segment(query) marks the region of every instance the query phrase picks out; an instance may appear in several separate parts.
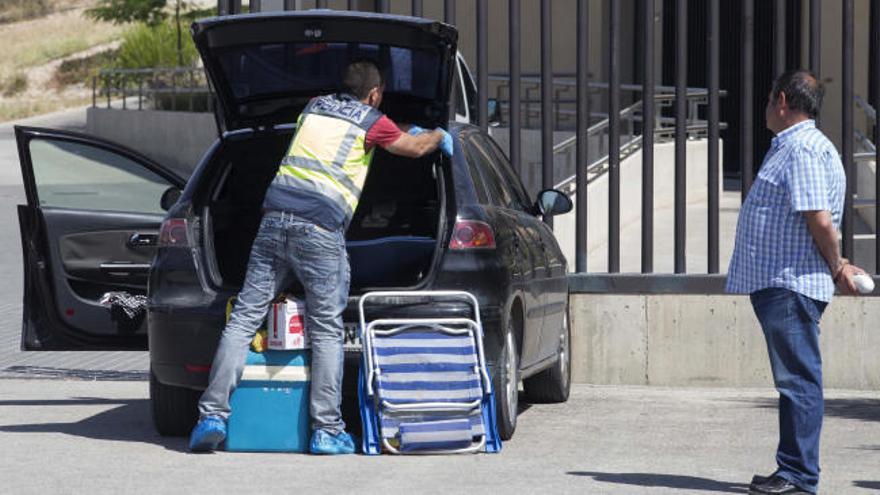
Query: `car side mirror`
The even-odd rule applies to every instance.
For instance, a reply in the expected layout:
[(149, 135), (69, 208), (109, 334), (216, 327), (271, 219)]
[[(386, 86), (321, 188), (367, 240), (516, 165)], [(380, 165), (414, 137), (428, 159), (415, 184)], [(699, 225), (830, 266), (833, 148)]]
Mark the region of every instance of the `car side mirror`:
[(501, 105), (497, 99), (492, 98), (488, 99), (487, 106), (487, 112), (489, 125), (493, 127), (497, 127), (501, 125)]
[(535, 207), (537, 211), (546, 216), (551, 216), (564, 214), (572, 210), (573, 204), (570, 198), (562, 192), (554, 189), (548, 189), (540, 192)]
[(160, 200), (160, 206), (164, 211), (168, 211), (179, 199), (182, 194), (182, 191), (176, 187), (169, 187), (163, 194)]

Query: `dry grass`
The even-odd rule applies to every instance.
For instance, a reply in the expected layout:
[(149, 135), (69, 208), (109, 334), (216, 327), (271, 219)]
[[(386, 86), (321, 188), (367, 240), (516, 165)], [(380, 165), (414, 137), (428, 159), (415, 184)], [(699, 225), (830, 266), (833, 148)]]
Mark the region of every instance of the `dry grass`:
[(34, 18), (43, 16), (55, 11), (63, 3), (59, 0), (0, 0), (0, 23), (16, 22), (22, 20)]
[(0, 99), (0, 122), (15, 120), (74, 107), (83, 106), (88, 104), (92, 101), (90, 97), (59, 97), (55, 95), (50, 95), (49, 97), (37, 99), (27, 98)]
[(4, 97), (12, 97), (25, 91), (28, 85), (28, 80), (26, 75), (21, 72), (17, 72), (3, 78), (0, 78), (0, 94)]
[(39, 65), (83, 50), (119, 38), (124, 28), (107, 23), (99, 23), (84, 16), (82, 7), (77, 9), (60, 12), (41, 18), (4, 25), (0, 31), (0, 44), (3, 48), (0, 52), (0, 72), (9, 72), (21, 68)]
[[(64, 80), (64, 76), (74, 79), (88, 79), (83, 75), (89, 68), (67, 65), (64, 69), (80, 69), (71, 71), (62, 69), (61, 81), (54, 77), (61, 59), (120, 38), (125, 27), (95, 21), (84, 16), (85, 9), (94, 4), (96, 0), (39, 0), (51, 8), (54, 13), (40, 17), (13, 23), (0, 24), (0, 89), (0, 122), (7, 121), (85, 104), (91, 101), (91, 90), (79, 84), (65, 85), (58, 83), (76, 82), (72, 80)], [(15, 6), (26, 4), (27, 0), (0, 0), (0, 15), (13, 13)]]

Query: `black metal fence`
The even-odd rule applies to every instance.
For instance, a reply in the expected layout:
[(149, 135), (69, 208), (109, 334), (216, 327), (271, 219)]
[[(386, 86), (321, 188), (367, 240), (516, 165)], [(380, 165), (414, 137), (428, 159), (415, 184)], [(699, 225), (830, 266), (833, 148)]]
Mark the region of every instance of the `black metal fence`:
[[(841, 81), (841, 156), (848, 179), (842, 238), (844, 256), (854, 258), (854, 206), (873, 206), (880, 228), (880, 195), (854, 203), (855, 159), (880, 159), (880, 130), (874, 109), (880, 108), (880, 0), (870, 0), (870, 102), (862, 100), (864, 114), (875, 117), (869, 135), (861, 136), (874, 147), (857, 155), (854, 148), (854, 1), (773, 0), (772, 33), (759, 33), (763, 39), (771, 35), (771, 67), (756, 66), (756, 35), (755, 0), (724, 3), (725, 12), (738, 14), (725, 20), (726, 30), (738, 29), (741, 43), (736, 56), (722, 60), (719, 42), (721, 35), (721, 0), (691, 0), (636, 1), (606, 0), (602, 11), (606, 37), (603, 41), (606, 81), (590, 81), (590, 0), (576, 0), (576, 73), (568, 74), (553, 73), (551, 0), (532, 0), (540, 3), (540, 36), (537, 42), (540, 46), (540, 73), (524, 74), (521, 69), (523, 36), (520, 0), (507, 1), (508, 73), (490, 75), (488, 42), (489, 0), (467, 2), (469, 12), (461, 12), (461, 2), (443, 0), (443, 21), (454, 24), (458, 15), (476, 18), (477, 125), (488, 129), (488, 101), (491, 83), (497, 97), (506, 92), (504, 106), (509, 133), (510, 159), (516, 170), (523, 171), (522, 128), (536, 127), (540, 118), (543, 187), (554, 186), (554, 129), (574, 128), (576, 172), (573, 189), (576, 193), (575, 271), (587, 272), (588, 220), (607, 214), (608, 236), (608, 273), (620, 272), (620, 176), (622, 131), (626, 123), (628, 108), (621, 109), (621, 93), (629, 86), (621, 83), (621, 36), (637, 36), (621, 26), (621, 7), (638, 8), (637, 22), (640, 58), (641, 144), (641, 273), (654, 273), (654, 156), (656, 129), (662, 118), (671, 118), (674, 140), (674, 274), (686, 273), (686, 222), (687, 146), (696, 117), (690, 115), (688, 81), (698, 69), (700, 81), (705, 81), (705, 112), (701, 112), (705, 126), (708, 206), (706, 224), (708, 286), (702, 276), (671, 285), (712, 290), (718, 288), (719, 258), (719, 136), (724, 127), (720, 104), (722, 67), (739, 75), (737, 121), (729, 122), (739, 130), (737, 142), (727, 144), (738, 149), (741, 191), (744, 199), (755, 177), (755, 126), (763, 126), (763, 116), (754, 116), (768, 88), (754, 86), (758, 72), (777, 75), (800, 64), (792, 64), (789, 29), (800, 29), (800, 19), (788, 19), (787, 13), (806, 11), (809, 22), (804, 51), (808, 50), (809, 68), (821, 76)], [(608, 206), (604, 211), (587, 212), (590, 154), (591, 98), (597, 91), (607, 102), (607, 142)], [(839, 8), (842, 20), (841, 74), (823, 74), (820, 65), (822, 9)], [(658, 118), (655, 97), (664, 92), (656, 75), (655, 18), (659, 11), (675, 20), (675, 30), (662, 37), (672, 43), (662, 47), (665, 59), (673, 60), (671, 73), (662, 75), (673, 80), (671, 107)], [(364, 8), (365, 3), (378, 12), (390, 12), (389, 0), (371, 2), (348, 0), (348, 9)], [(220, 14), (240, 13), (241, 0), (219, 0)], [(704, 44), (705, 59), (689, 59), (689, 45)], [(412, 0), (410, 14), (420, 16), (425, 12), (422, 0)], [(880, 274), (880, 236), (875, 236), (875, 270)], [(250, 0), (250, 11), (260, 11), (261, 2)], [(285, 0), (284, 7), (291, 10), (302, 2)], [(313, 6), (325, 9), (329, 2), (317, 0)], [(880, 174), (876, 174), (876, 191), (880, 192)], [(626, 287), (631, 278), (623, 277), (620, 282)], [(613, 278), (599, 283), (615, 285)], [(693, 17), (689, 10), (699, 13), (700, 18)], [(699, 40), (691, 31), (702, 33)]]
[(200, 68), (150, 68), (148, 69), (103, 69), (92, 80), (92, 106), (128, 110), (141, 110), (146, 109), (172, 111), (207, 112), (213, 111), (213, 101), (205, 72)]

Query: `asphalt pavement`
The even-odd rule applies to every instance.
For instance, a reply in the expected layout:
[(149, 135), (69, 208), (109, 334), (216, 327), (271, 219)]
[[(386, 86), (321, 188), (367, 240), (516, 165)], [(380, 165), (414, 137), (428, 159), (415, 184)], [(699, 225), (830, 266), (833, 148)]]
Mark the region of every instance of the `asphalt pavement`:
[[(651, 494), (745, 493), (752, 474), (771, 471), (776, 441), (775, 396), (769, 390), (673, 389), (650, 387), (604, 387), (577, 385), (567, 404), (535, 405), (522, 410), (515, 438), (504, 445), (501, 453), (455, 456), (368, 456), (318, 457), (299, 454), (218, 453), (197, 455), (187, 453), (185, 438), (162, 438), (152, 429), (146, 381), (32, 380), (0, 379), (0, 449), (4, 454), (0, 475), (2, 493), (330, 493), (494, 493)], [(851, 494), (880, 492), (880, 393), (829, 392), (822, 448), (822, 494)]]

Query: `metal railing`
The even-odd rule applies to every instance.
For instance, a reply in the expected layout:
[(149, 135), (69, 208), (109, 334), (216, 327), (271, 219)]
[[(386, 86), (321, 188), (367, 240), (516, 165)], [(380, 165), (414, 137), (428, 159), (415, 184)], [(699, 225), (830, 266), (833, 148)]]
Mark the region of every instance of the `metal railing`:
[[(638, 127), (643, 125), (646, 114), (654, 116), (653, 123), (654, 143), (672, 140), (675, 136), (674, 118), (660, 117), (656, 111), (647, 112), (644, 106), (644, 102), (640, 100), (620, 111), (618, 117), (621, 129), (622, 143), (619, 149), (620, 159), (624, 160), (642, 148), (643, 137)], [(598, 138), (599, 147), (597, 151), (598, 157), (587, 165), (587, 185), (608, 171), (610, 154), (607, 147), (611, 118), (605, 114), (598, 114), (605, 118), (587, 128), (587, 138)], [(708, 137), (709, 125), (707, 121), (699, 118), (701, 107), (706, 104), (708, 91), (704, 88), (689, 88), (686, 96), (688, 112), (686, 131), (687, 139), (704, 139)], [(576, 148), (578, 137), (574, 135), (554, 145), (553, 156), (562, 155), (566, 158), (565, 170), (574, 169), (572, 149)], [(676, 99), (669, 87), (659, 86), (654, 89), (654, 108), (671, 107)], [(554, 187), (572, 196), (577, 192), (576, 182), (577, 176), (575, 173), (556, 183)], [(622, 89), (640, 92), (643, 88), (639, 86), (622, 85)], [(593, 83), (597, 88), (608, 87), (603, 83)], [(726, 125), (721, 122), (721, 128), (726, 129)]]
[(176, 68), (123, 69), (103, 69), (92, 80), (92, 106), (128, 110), (158, 110), (200, 112), (213, 111), (213, 100), (206, 75), (202, 68)]

